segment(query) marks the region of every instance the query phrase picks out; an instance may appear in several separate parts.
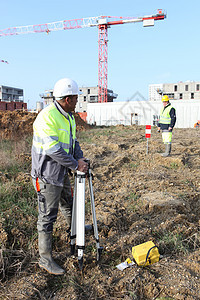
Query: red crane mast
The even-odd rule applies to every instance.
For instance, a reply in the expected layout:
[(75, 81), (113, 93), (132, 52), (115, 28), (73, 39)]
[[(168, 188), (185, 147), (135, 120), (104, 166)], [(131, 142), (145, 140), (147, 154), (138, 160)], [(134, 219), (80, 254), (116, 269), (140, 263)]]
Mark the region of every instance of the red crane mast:
[(124, 17), (102, 16), (92, 17), (86, 18), (67, 20), (49, 23), (33, 25), (23, 26), (14, 27), (0, 30), (0, 37), (7, 36), (24, 34), (35, 33), (39, 33), (44, 32), (48, 34), (53, 31), (75, 29), (79, 28), (94, 27), (98, 27), (99, 32), (98, 39), (98, 102), (107, 102), (107, 89), (108, 59), (108, 28), (113, 25), (117, 25), (131, 23), (143, 22), (143, 27), (150, 26), (154, 26), (154, 21), (158, 20), (162, 20), (166, 18), (166, 14), (160, 9), (158, 9), (156, 14), (136, 18), (130, 17)]

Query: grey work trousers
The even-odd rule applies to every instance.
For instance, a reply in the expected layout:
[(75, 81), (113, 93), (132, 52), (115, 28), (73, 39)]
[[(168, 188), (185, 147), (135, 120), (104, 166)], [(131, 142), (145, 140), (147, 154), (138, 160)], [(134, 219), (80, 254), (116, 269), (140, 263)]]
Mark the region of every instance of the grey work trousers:
[[(38, 216), (37, 227), (38, 231), (49, 232), (53, 232), (53, 225), (57, 218), (58, 209), (59, 207), (66, 220), (67, 225), (65, 229), (69, 230), (71, 226), (71, 219), (73, 199), (72, 197), (70, 181), (68, 175), (66, 175), (64, 181), (63, 187), (57, 186), (51, 184), (45, 183), (40, 179), (38, 180), (40, 187), (40, 192), (37, 192), (38, 196)], [(33, 184), (36, 190), (36, 181), (37, 180), (33, 179)]]

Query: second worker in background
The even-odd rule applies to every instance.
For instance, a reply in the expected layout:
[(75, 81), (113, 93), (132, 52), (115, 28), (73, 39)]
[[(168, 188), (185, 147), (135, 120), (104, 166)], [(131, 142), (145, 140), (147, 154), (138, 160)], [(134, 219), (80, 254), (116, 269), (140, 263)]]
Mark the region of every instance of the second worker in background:
[(158, 124), (158, 131), (159, 133), (161, 129), (162, 131), (162, 138), (163, 142), (165, 145), (165, 152), (161, 155), (164, 157), (165, 157), (169, 156), (171, 152), (172, 138), (172, 131), (175, 125), (176, 121), (176, 111), (174, 107), (172, 107), (172, 106), (167, 95), (164, 95), (162, 98), (163, 108), (161, 109), (160, 116)]

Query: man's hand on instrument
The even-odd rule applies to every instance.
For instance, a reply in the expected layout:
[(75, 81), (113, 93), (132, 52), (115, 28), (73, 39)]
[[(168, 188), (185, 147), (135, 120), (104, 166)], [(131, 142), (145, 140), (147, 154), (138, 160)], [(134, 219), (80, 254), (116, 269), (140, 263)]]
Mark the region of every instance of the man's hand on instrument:
[(88, 169), (88, 165), (86, 161), (85, 162), (85, 158), (82, 158), (78, 160), (78, 166), (77, 170), (81, 172), (87, 173)]

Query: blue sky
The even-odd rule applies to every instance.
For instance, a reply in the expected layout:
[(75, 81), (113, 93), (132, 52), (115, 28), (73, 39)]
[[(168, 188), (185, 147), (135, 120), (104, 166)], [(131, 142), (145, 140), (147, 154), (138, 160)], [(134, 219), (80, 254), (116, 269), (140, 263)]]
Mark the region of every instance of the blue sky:
[[(162, 21), (156, 21), (154, 27), (143, 27), (141, 23), (136, 23), (112, 26), (108, 30), (108, 87), (118, 94), (118, 101), (124, 101), (130, 98), (137, 92), (148, 98), (148, 85), (155, 83), (167, 83), (190, 80), (200, 81), (200, 61), (199, 57), (200, 49), (199, 20), (200, 1), (160, 1), (126, 0), (122, 1), (106, 0), (97, 1), (91, 0), (79, 1), (57, 0), (16, 0), (0, 0), (1, 8), (0, 30), (11, 27), (38, 24), (103, 15), (130, 17), (137, 17), (156, 13), (157, 9), (164, 9), (168, 17)], [(24, 99), (28, 104), (29, 109), (36, 108), (36, 102), (41, 100), (39, 94), (53, 87), (56, 81), (64, 77), (70, 77), (77, 81), (79, 86), (96, 86), (98, 82), (98, 28), (87, 28), (83, 29), (64, 30), (48, 33), (38, 33), (13, 36), (0, 37), (0, 59), (6, 60), (10, 64), (0, 63), (0, 85), (7, 85), (24, 89)]]

